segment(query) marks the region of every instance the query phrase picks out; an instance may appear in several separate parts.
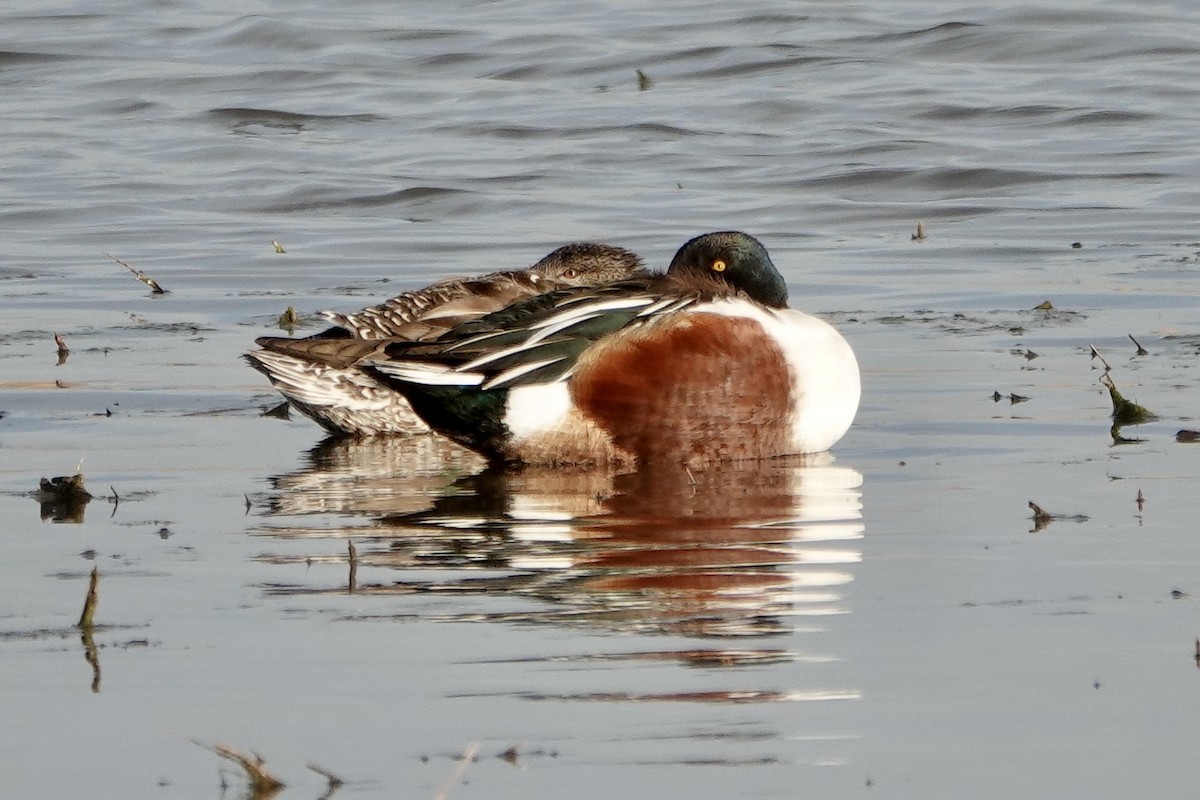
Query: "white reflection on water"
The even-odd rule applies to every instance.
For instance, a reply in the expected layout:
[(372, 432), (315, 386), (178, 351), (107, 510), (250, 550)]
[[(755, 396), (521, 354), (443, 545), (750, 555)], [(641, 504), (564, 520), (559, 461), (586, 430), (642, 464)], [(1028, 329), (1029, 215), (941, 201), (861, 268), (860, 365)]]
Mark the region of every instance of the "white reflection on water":
[[(670, 470), (624, 474), (567, 470), (486, 471), (455, 478), (471, 460), (459, 451), (428, 436), (413, 440), (326, 442), (310, 453), (310, 466), (272, 479), (271, 521), (258, 532), (283, 539), (354, 540), (353, 568), (337, 583), (274, 584), (272, 593), (384, 595), (451, 593), (484, 599), (474, 610), (425, 616), (449, 620), (485, 620), (597, 627), (612, 631), (715, 637), (779, 635), (796, 629), (796, 619), (844, 614), (843, 594), (861, 557), (861, 475), (828, 457), (724, 465), (704, 472)], [(267, 554), (266, 560), (282, 564), (351, 560), (344, 546), (310, 545), (305, 552)], [(394, 606), (375, 613), (368, 608), (353, 614), (355, 619), (396, 617)], [(535, 598), (538, 607), (513, 609), (514, 598)]]

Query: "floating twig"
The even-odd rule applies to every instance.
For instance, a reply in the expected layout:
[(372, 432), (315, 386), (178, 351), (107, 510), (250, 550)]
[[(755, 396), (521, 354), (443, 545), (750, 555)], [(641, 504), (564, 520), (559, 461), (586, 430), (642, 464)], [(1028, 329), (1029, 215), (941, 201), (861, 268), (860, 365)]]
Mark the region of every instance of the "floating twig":
[(1136, 354), (1138, 356), (1144, 356), (1150, 354), (1131, 334), (1127, 334), (1130, 339), (1135, 345), (1137, 349)]
[(273, 239), (271, 243), (275, 253), (280, 254), (286, 253), (285, 249), (281, 243)]
[(265, 760), (257, 753), (244, 753), (227, 745), (219, 744), (209, 745), (195, 739), (190, 739), (194, 744), (241, 766), (249, 780), (252, 800), (264, 800), (271, 797), (286, 785), (265, 769)]
[(1079, 514), (1072, 515), (1053, 513), (1047, 511), (1032, 501), (1028, 501), (1028, 506), (1033, 512), (1033, 517), (1034, 527), (1032, 532), (1038, 532), (1055, 520), (1070, 520), (1079, 523), (1087, 521), (1089, 517), (1085, 515)]
[(97, 567), (93, 567), (90, 577), (88, 590), (80, 619), (76, 626), (82, 630), (91, 630), (93, 627), (93, 621), (98, 601), (98, 585), (99, 575)]
[(344, 785), (345, 781), (339, 776), (311, 762), (305, 765), (311, 771), (325, 778), (327, 782), (327, 790), (320, 800), (327, 800), (335, 793), (337, 789)]
[(352, 540), (348, 540), (348, 560), (349, 564), (348, 589), (348, 593), (354, 593), (357, 588), (357, 579), (358, 557), (356, 549)]
[(462, 755), (455, 770), (434, 796), (434, 800), (446, 800), (452, 788), (460, 782), (467, 769), (474, 760), (479, 748), (479, 742), (471, 742)]
[(94, 640), (92, 627), (81, 629), (81, 642), (84, 648), (84, 652), (85, 660), (91, 668), (93, 673), (92, 683), (90, 688), (93, 693), (99, 693), (101, 682), (101, 671), (98, 652)]
[(245, 507), (245, 515), (249, 516), (248, 515), (252, 508), (252, 503), (250, 499), (246, 493), (244, 493)]
[(165, 294), (166, 292), (155, 280), (146, 275), (140, 270), (136, 269), (126, 262), (109, 253), (104, 254), (112, 259), (132, 273), (136, 279), (148, 286), (154, 294)]
[(1106, 373), (1111, 371), (1111, 367), (1094, 345), (1089, 345), (1090, 351), (1090, 359), (1099, 359), (1103, 365)]
[(62, 336), (58, 332), (54, 333), (54, 338), (57, 348), (57, 365), (61, 365), (66, 362), (67, 358), (70, 354), (70, 350)]
[(1137, 492), (1136, 501), (1137, 509), (1140, 514), (1144, 509), (1145, 500), (1144, 496), (1143, 491), (1139, 488)]

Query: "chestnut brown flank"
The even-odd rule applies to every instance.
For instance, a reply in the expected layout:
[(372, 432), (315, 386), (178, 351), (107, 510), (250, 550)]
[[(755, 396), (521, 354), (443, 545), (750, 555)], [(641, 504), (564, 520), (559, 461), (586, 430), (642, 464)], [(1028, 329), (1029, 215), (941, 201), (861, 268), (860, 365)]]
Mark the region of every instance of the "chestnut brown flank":
[(601, 342), (583, 357), (571, 382), (572, 397), (580, 411), (610, 435), (615, 446), (633, 454), (640, 465), (680, 464), (694, 467), (715, 461), (769, 458), (789, 453), (792, 380), (782, 351), (755, 320), (698, 313), (675, 316)]

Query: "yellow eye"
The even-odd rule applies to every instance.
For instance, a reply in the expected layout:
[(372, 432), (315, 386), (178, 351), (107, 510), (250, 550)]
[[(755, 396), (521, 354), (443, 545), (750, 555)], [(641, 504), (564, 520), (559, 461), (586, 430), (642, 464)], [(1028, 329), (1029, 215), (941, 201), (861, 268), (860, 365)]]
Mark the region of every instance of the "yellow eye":
[(718, 259), (713, 262), (712, 266), (712, 270), (716, 272), (722, 272), (726, 269), (727, 265), (725, 261)]

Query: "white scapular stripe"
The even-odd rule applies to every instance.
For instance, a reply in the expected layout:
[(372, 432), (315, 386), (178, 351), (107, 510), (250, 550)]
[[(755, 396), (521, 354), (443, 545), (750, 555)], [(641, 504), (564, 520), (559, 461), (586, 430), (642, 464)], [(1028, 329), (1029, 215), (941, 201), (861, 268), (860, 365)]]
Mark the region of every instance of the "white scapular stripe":
[(442, 366), (413, 362), (369, 361), (368, 364), (383, 373), (401, 380), (424, 385), (441, 386), (479, 386), (483, 381), (483, 376), (477, 373), (463, 373)]
[(488, 390), (499, 387), (528, 373), (552, 364), (563, 361), (562, 356), (535, 362), (522, 364), (516, 366), (502, 372), (483, 383), (481, 389)]

